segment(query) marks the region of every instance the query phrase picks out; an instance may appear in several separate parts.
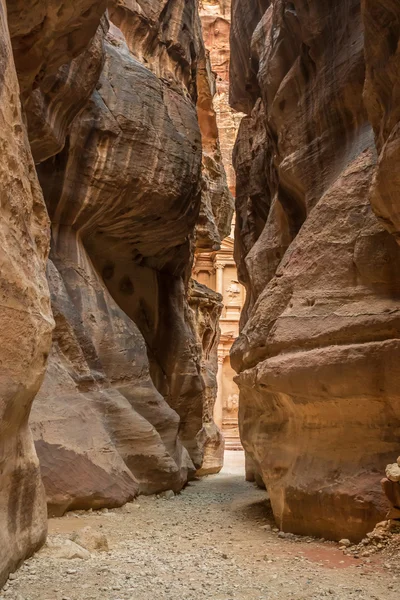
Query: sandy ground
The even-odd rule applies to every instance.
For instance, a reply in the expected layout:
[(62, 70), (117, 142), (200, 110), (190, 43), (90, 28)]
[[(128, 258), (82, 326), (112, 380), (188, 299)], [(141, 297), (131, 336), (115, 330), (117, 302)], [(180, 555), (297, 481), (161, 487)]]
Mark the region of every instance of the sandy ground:
[(106, 535), (109, 552), (93, 552), (90, 558), (67, 560), (40, 553), (26, 563), (0, 593), (0, 600), (179, 600), (316, 600), (324, 598), (335, 600), (400, 600), (399, 577), (385, 566), (383, 557), (358, 560), (345, 556), (334, 543), (317, 541), (306, 538), (283, 539), (267, 528), (274, 526), (266, 493), (244, 481), (244, 457), (239, 451), (226, 454), (226, 465), (222, 473), (192, 483), (179, 495), (171, 499), (143, 497), (121, 509), (106, 512), (70, 514), (63, 518), (49, 520), (50, 535), (58, 534), (67, 538), (87, 526)]

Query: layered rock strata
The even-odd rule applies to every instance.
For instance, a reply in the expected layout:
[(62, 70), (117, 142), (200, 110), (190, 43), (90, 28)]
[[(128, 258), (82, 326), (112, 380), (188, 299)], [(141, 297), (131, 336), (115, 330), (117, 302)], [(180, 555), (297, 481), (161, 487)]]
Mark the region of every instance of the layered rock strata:
[(201, 357), (200, 370), (204, 384), (205, 394), (203, 401), (203, 426), (197, 437), (203, 452), (203, 460), (200, 468), (197, 472), (198, 476), (218, 473), (223, 465), (225, 443), (222, 435), (213, 418), (214, 408), (217, 395), (217, 381), (218, 359), (217, 352), (220, 335), (219, 320), (222, 310), (222, 296), (204, 285), (192, 280), (190, 289), (189, 302), (192, 311), (193, 325), (197, 335), (198, 353)]
[(229, 189), (235, 195), (235, 173), (232, 162), (232, 154), (242, 114), (232, 109), (229, 103), (229, 82), (230, 56), (231, 0), (200, 0), (199, 7), (205, 45), (209, 53), (211, 67), (216, 79), (216, 92), (213, 99), (213, 105), (215, 112), (222, 158), (226, 173)]
[(400, 162), (400, 90), (399, 86), (400, 74), (400, 4), (394, 0), (361, 0), (362, 11), (365, 34), (366, 79), (364, 89), (364, 99), (370, 121), (373, 127), (378, 155), (377, 165), (370, 196), (374, 211), (387, 228), (399, 242), (400, 228), (400, 211), (398, 199), (400, 184), (399, 166)]
[[(205, 406), (208, 402), (208, 381), (202, 372), (202, 353), (197, 340), (197, 325), (188, 302), (188, 281), (194, 242), (193, 231), (200, 214), (208, 213), (202, 244), (219, 244), (221, 233), (227, 228), (232, 210), (222, 164), (214, 160), (214, 171), (202, 162), (202, 142), (195, 104), (203, 90), (201, 67), (204, 54), (195, 2), (182, 11), (172, 4), (147, 20), (132, 7), (120, 3), (109, 12), (113, 21), (107, 34), (102, 23), (86, 54), (77, 58), (93, 72), (100, 61), (102, 72), (86, 105), (70, 126), (62, 152), (42, 162), (38, 170), (53, 227), (54, 274), (50, 277), (55, 315), (68, 315), (68, 328), (61, 317), (56, 326), (55, 347), (45, 385), (39, 393), (32, 419), (51, 512), (60, 514), (68, 508), (120, 505), (138, 493), (181, 489), (193, 471), (203, 463)], [(131, 34), (138, 20), (147, 26), (153, 47)], [(63, 393), (54, 394), (55, 370), (63, 380), (65, 368), (72, 380)], [(72, 458), (78, 474), (72, 479), (61, 465)], [(93, 439), (73, 434), (86, 429), (92, 420)], [(161, 40), (169, 40), (167, 54)], [(69, 66), (69, 82), (75, 71)]]
[[(2, 187), (4, 199), (0, 222), (4, 303), (0, 317), (3, 334), (1, 417), (0, 422), (1, 518), (0, 580), (43, 542), (46, 530), (45, 497), (28, 422), (32, 427), (50, 514), (61, 515), (68, 509), (119, 506), (137, 494), (181, 489), (202, 462), (210, 443), (221, 454), (221, 436), (212, 422), (211, 406), (215, 395), (215, 346), (218, 340), (220, 297), (189, 282), (195, 245), (204, 249), (216, 248), (229, 230), (232, 206), (220, 153), (212, 103), (214, 83), (203, 43), (196, 1), (143, 2), (79, 0), (75, 2), (8, 2), (8, 24), (4, 2), (1, 6), (2, 111), (3, 161)], [(49, 240), (49, 227), (42, 190), (51, 222), (51, 254), (45, 277)], [(211, 135), (206, 137), (203, 124), (211, 124)], [(38, 391), (31, 417), (29, 407)], [(31, 153), (37, 165), (38, 182)]]
[(197, 113), (202, 139), (202, 195), (200, 213), (196, 228), (196, 253), (219, 249), (223, 239), (229, 235), (234, 207), (234, 201), (228, 185), (224, 159), (221, 149), (220, 140), (220, 131), (218, 123), (218, 117), (214, 105), (217, 92), (216, 82), (209, 56), (203, 45), (197, 66)]
[(56, 73), (60, 67), (69, 63), (86, 50), (96, 32), (101, 18), (107, 7), (107, 0), (77, 0), (72, 4), (65, 0), (48, 0), (44, 2), (37, 0), (13, 0), (7, 2), (8, 21), (14, 57), (22, 99), (26, 101), (30, 96), (31, 92), (42, 84), (46, 77)]
[[(375, 135), (375, 143), (378, 155), (376, 169), (370, 192), (370, 200), (375, 213), (383, 224), (394, 236), (399, 244), (399, 204), (398, 200), (400, 187), (399, 167), (400, 161), (400, 92), (399, 88), (400, 72), (400, 5), (390, 0), (374, 1), (362, 0), (361, 4), (365, 33), (365, 45), (366, 77), (364, 89), (364, 100)], [(400, 519), (400, 497), (399, 468), (395, 463), (392, 469), (386, 470), (387, 477), (382, 481), (383, 489), (391, 505), (389, 519)]]
[(28, 422), (31, 405), (43, 379), (51, 341), (52, 319), (45, 273), (49, 244), (49, 224), (41, 191), (38, 184), (20, 107), (19, 90), (10, 41), (5, 1), (0, 1), (0, 145), (1, 149), (0, 172), (1, 209), (0, 214), (0, 313), (1, 335), (0, 370), (0, 588), (10, 571), (14, 570), (22, 560), (34, 552), (44, 541), (47, 529), (45, 497), (38, 463)]
[[(248, 115), (242, 122), (235, 152), (237, 179), (237, 254), (240, 276), (248, 291), (241, 334), (233, 349), (232, 362), (239, 374), (241, 434), (252, 478), (261, 478), (269, 492), (276, 521), (282, 530), (334, 539), (360, 539), (386, 514), (387, 507), (380, 488), (381, 471), (397, 453), (400, 410), (399, 384), (396, 365), (400, 350), (400, 250), (373, 212), (369, 200), (381, 216), (394, 222), (378, 206), (395, 206), (396, 171), (393, 166), (388, 188), (377, 201), (377, 190), (389, 156), (393, 159), (396, 115), (390, 115), (371, 100), (371, 87), (387, 99), (395, 94), (397, 47), (390, 34), (395, 3), (385, 2), (364, 2), (364, 15), (359, 1), (315, 2), (277, 0), (253, 3), (233, 1), (231, 93), (231, 104)], [(380, 39), (375, 34), (375, 51), (366, 37), (367, 80), (365, 76), (363, 25), (378, 27), (380, 21)], [(378, 163), (371, 121), (377, 133)], [(367, 96), (368, 114), (362, 97)]]

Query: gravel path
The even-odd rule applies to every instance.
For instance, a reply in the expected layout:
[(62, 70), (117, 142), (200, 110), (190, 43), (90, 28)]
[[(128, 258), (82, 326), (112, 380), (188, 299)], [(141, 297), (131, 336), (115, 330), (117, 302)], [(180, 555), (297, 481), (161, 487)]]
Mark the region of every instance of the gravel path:
[(336, 544), (301, 538), (283, 539), (269, 527), (274, 527), (266, 494), (243, 480), (243, 454), (231, 452), (226, 455), (226, 465), (222, 473), (193, 483), (181, 494), (172, 499), (143, 497), (121, 509), (106, 512), (70, 514), (63, 518), (50, 520), (51, 540), (55, 534), (64, 539), (76, 539), (82, 529), (89, 526), (94, 535), (105, 534), (110, 551), (94, 551), (87, 560), (58, 558), (49, 549), (26, 562), (0, 593), (0, 600), (267, 600), (318, 600), (324, 598), (335, 600), (399, 600), (398, 587), (400, 580), (394, 572), (386, 570), (381, 557), (359, 560), (343, 555)]

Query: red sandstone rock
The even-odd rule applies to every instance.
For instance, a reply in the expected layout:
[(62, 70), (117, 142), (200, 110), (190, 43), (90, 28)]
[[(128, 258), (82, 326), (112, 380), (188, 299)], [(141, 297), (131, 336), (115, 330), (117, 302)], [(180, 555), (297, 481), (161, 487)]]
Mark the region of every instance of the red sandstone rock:
[[(59, 515), (70, 509), (97, 508), (119, 506), (130, 500), (138, 493), (151, 493), (165, 489), (180, 490), (188, 476), (187, 469), (193, 469), (187, 453), (176, 438), (180, 420), (156, 390), (150, 378), (144, 341), (136, 326), (114, 302), (102, 284), (76, 235), (67, 227), (59, 231), (52, 252), (53, 261), (49, 263), (48, 276), (52, 294), (52, 307), (57, 325), (53, 337), (53, 348), (45, 381), (35, 401), (31, 421), (47, 495), (50, 514)], [(82, 275), (91, 284), (86, 287), (81, 286)]]
[(388, 517), (390, 519), (400, 519), (400, 482), (394, 482), (386, 478), (384, 478), (381, 483), (383, 490), (392, 506), (389, 512)]
[(192, 280), (190, 288), (189, 304), (193, 313), (192, 318), (197, 335), (198, 353), (201, 357), (200, 370), (202, 379), (204, 383), (203, 414), (203, 427), (196, 437), (203, 452), (203, 460), (197, 472), (199, 476), (208, 474), (217, 473), (222, 469), (225, 443), (221, 432), (213, 420), (214, 407), (217, 394), (217, 381), (216, 374), (218, 369), (217, 352), (220, 334), (219, 327), (219, 320), (223, 306), (221, 295), (213, 291), (204, 285)]
[(400, 54), (399, 37), (400, 5), (396, 0), (361, 0), (365, 32), (365, 42), (366, 76), (364, 92), (364, 99), (370, 121), (374, 129), (378, 158), (377, 168), (372, 185), (370, 198), (374, 210), (384, 225), (400, 241), (400, 204), (398, 200), (400, 185), (400, 91), (399, 87), (400, 71)]
[(47, 527), (44, 491), (40, 477), (39, 466), (28, 424), (31, 404), (43, 378), (51, 340), (52, 321), (45, 271), (49, 242), (49, 225), (40, 188), (37, 180), (21, 113), (18, 85), (7, 26), (5, 1), (1, 0), (0, 5), (0, 146), (1, 150), (0, 169), (0, 316), (1, 338), (0, 361), (0, 588), (5, 581), (9, 572), (15, 570), (18, 565), (44, 542)]
[[(101, 25), (87, 50), (53, 75), (48, 75), (26, 103), (31, 142), (40, 165), (38, 169), (53, 227), (53, 267), (49, 265), (49, 278), (57, 324), (47, 377), (36, 401), (32, 422), (51, 514), (61, 514), (68, 509), (121, 505), (138, 493), (150, 493), (167, 489), (180, 490), (196, 467), (200, 467), (208, 440), (221, 444), (219, 430), (207, 431), (212, 425), (208, 412), (216, 392), (211, 355), (216, 338), (219, 303), (209, 293), (205, 305), (209, 304), (214, 337), (202, 346), (201, 308), (195, 315), (189, 305), (188, 275), (192, 258), (193, 232), (201, 207), (209, 206), (204, 230), (215, 233), (216, 246), (229, 227), (232, 205), (219, 152), (217, 128), (207, 140), (208, 163), (203, 164), (203, 185), (201, 179), (202, 143), (194, 100), (205, 97), (210, 107), (212, 78), (208, 76), (198, 16), (193, 2), (183, 14), (176, 5), (154, 14), (155, 2), (145, 9), (150, 11), (145, 19), (148, 36), (155, 36), (158, 44), (141, 46), (141, 38), (130, 37), (137, 19), (144, 21), (136, 4), (120, 3), (109, 13), (122, 30), (112, 24), (104, 43), (105, 26)], [(211, 233), (202, 240), (206, 248), (213, 245)], [(67, 464), (73, 464), (73, 478)], [(44, 159), (56, 151), (57, 157)]]
[(259, 86), (257, 80), (257, 61), (253, 55), (251, 45), (253, 33), (271, 3), (271, 0), (258, 0), (254, 1), (246, 0), (231, 0), (232, 10), (232, 26), (230, 34), (231, 59), (230, 68), (230, 104), (234, 109), (246, 113), (250, 113), (259, 94)]
[(237, 251), (241, 277), (249, 292), (241, 335), (233, 349), (232, 362), (239, 373), (241, 434), (244, 446), (251, 459), (251, 473), (261, 476), (268, 490), (277, 523), (283, 530), (335, 539), (359, 539), (386, 515), (387, 505), (380, 489), (380, 474), (398, 453), (397, 427), (400, 404), (398, 370), (400, 319), (400, 255), (394, 239), (381, 226), (369, 206), (369, 190), (376, 171), (373, 134), (363, 102), (365, 72), (362, 17), (359, 0), (332, 3), (276, 0), (270, 4), (242, 2), (234, 4), (233, 39), (236, 43), (231, 72), (234, 76), (231, 89), (232, 104), (250, 113), (242, 124), (235, 155), (237, 174)]
[(40, 85), (46, 76), (55, 75), (60, 66), (65, 65), (85, 51), (96, 32), (101, 18), (107, 6), (107, 0), (76, 0), (72, 3), (64, 0), (13, 0), (7, 2), (8, 20), (14, 56), (22, 97), (26, 99), (34, 88)]
[(229, 102), (230, 39), (231, 0), (200, 0), (200, 14), (205, 46), (209, 52), (211, 67), (216, 79), (216, 92), (213, 99), (213, 107), (215, 112), (222, 159), (226, 172), (229, 189), (235, 194), (235, 174), (232, 162), (232, 154), (242, 113), (238, 113), (230, 107)]
[(70, 126), (75, 118), (88, 102), (98, 82), (104, 61), (103, 40), (108, 28), (108, 21), (104, 18), (94, 37), (85, 50), (71, 62), (62, 65), (56, 73), (51, 73), (43, 78), (39, 86), (30, 95), (25, 104), (25, 110), (27, 114), (28, 130), (32, 152), (35, 162), (39, 163), (58, 153), (63, 149)]
[[(181, 489), (213, 443), (221, 455), (222, 439), (211, 418), (215, 393), (215, 345), (218, 338), (219, 298), (209, 290), (194, 291), (189, 282), (195, 244), (195, 230), (201, 211), (204, 236), (198, 247), (214, 248), (229, 230), (233, 202), (227, 188), (212, 105), (214, 83), (204, 47), (196, 2), (179, 0), (166, 2), (120, 0), (109, 3), (110, 26), (104, 14), (106, 1), (80, 0), (73, 3), (8, 2), (8, 20), (29, 137), (52, 225), (52, 251), (47, 272), (56, 324), (46, 378), (38, 394), (31, 418), (50, 513), (59, 515), (68, 509), (119, 506), (137, 494)], [(17, 78), (13, 65), (4, 9), (1, 3), (1, 37), (5, 84), (0, 116), (3, 120), (3, 206), (0, 228), (3, 239), (4, 294), (10, 304), (1, 318), (4, 361), (0, 362), (5, 391), (0, 400), (3, 411), (0, 426), (2, 472), (0, 506), (7, 523), (0, 523), (0, 537), (5, 554), (0, 552), (0, 580), (43, 541), (45, 534), (44, 496), (37, 461), (27, 423), (32, 399), (40, 386), (49, 349), (52, 321), (44, 272), (48, 248), (48, 225), (19, 107)], [(204, 139), (204, 158), (197, 110), (207, 115), (200, 125), (215, 128)], [(16, 344), (16, 330), (20, 332), (21, 343)]]
[(202, 139), (202, 173), (203, 177), (201, 207), (196, 229), (196, 252), (220, 249), (221, 240), (229, 235), (233, 213), (234, 203), (233, 198), (229, 190), (220, 146), (217, 116), (214, 107), (214, 100), (216, 92), (215, 78), (212, 72), (208, 55), (203, 48), (201, 58), (198, 63), (197, 78), (197, 112)]
[[(74, 366), (73, 387), (83, 411), (76, 424), (70, 411), (71, 400), (57, 398), (59, 409), (55, 410), (51, 384), (57, 379), (49, 374), (47, 380), (51, 388), (40, 392), (33, 419), (35, 435), (51, 510), (58, 512), (75, 507), (120, 505), (138, 492), (148, 493), (168, 489), (180, 490), (193, 467), (181, 439), (198, 467), (202, 461), (202, 449), (197, 437), (203, 426), (203, 405), (206, 386), (200, 375), (195, 326), (188, 318), (189, 308), (185, 299), (185, 272), (191, 256), (190, 236), (197, 219), (200, 200), (201, 141), (194, 103), (188, 95), (189, 82), (180, 82), (180, 87), (167, 85), (132, 55), (120, 30), (112, 25), (105, 47), (105, 63), (97, 88), (86, 108), (74, 122), (64, 150), (57, 158), (42, 162), (39, 173), (52, 221), (56, 264), (77, 313), (71, 324), (70, 311), (64, 305), (54, 310), (65, 318), (79, 340), (75, 353), (85, 355), (86, 344), (79, 336), (92, 340), (93, 357), (87, 367)], [(100, 389), (89, 396), (84, 414), (79, 373), (83, 367), (90, 379), (101, 374)], [(88, 448), (84, 438), (75, 439), (68, 427), (78, 432), (91, 418), (97, 441)], [(78, 472), (72, 482), (58, 465), (64, 462), (63, 453), (76, 454), (75, 468)], [(94, 341), (99, 332), (103, 333), (108, 321), (110, 332), (105, 339), (107, 362)], [(63, 444), (54, 445), (55, 436), (60, 435), (58, 423), (64, 413)], [(124, 362), (122, 350), (128, 346), (122, 337), (123, 326), (131, 348)], [(142, 334), (149, 350), (150, 370), (157, 392), (149, 377), (145, 347)], [(91, 284), (79, 290), (76, 272)], [(105, 444), (111, 448), (106, 460), (101, 457), (101, 447)], [(111, 333), (119, 321), (119, 338), (113, 341)], [(60, 297), (50, 280), (55, 301)], [(92, 299), (91, 285), (98, 289)], [(64, 338), (64, 328), (55, 335)], [(179, 415), (182, 421), (178, 440)], [(133, 357), (135, 366), (133, 372), (130, 366)], [(78, 337), (77, 325), (83, 329)], [(91, 314), (90, 321), (81, 320)]]

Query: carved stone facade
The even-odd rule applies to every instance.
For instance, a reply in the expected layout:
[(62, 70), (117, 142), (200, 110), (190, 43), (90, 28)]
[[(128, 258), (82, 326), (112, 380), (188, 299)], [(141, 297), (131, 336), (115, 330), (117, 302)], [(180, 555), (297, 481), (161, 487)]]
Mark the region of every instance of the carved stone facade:
[(233, 255), (234, 242), (232, 229), (232, 234), (223, 241), (220, 250), (208, 253), (202, 253), (197, 256), (192, 276), (200, 283), (221, 294), (223, 298), (223, 309), (220, 321), (221, 334), (218, 349), (218, 393), (214, 411), (214, 419), (224, 436), (226, 449), (241, 449), (238, 425), (238, 409), (239, 391), (234, 379), (235, 374), (230, 363), (230, 350), (239, 333), (239, 323), (241, 310), (245, 300), (245, 289), (238, 281), (237, 271)]
[[(220, 322), (221, 334), (218, 350), (218, 397), (215, 405), (214, 420), (223, 432), (228, 449), (241, 448), (238, 427), (238, 397), (239, 391), (233, 380), (235, 373), (231, 367), (229, 355), (233, 343), (239, 333), (239, 319), (245, 296), (244, 288), (239, 284), (233, 253), (233, 233), (223, 241), (220, 251), (197, 254), (193, 276), (201, 283), (222, 294), (224, 307)], [(213, 98), (213, 109), (215, 113), (222, 160), (226, 171), (228, 187), (235, 196), (236, 183), (235, 174), (232, 163), (232, 154), (238, 130), (243, 114), (233, 109), (229, 104), (230, 34), (231, 24), (231, 0), (200, 0), (199, 9), (203, 32), (204, 43), (208, 51), (212, 70), (216, 79), (216, 92)]]

